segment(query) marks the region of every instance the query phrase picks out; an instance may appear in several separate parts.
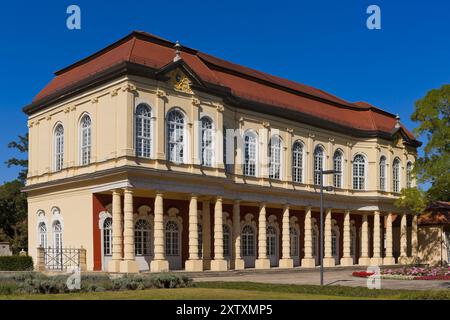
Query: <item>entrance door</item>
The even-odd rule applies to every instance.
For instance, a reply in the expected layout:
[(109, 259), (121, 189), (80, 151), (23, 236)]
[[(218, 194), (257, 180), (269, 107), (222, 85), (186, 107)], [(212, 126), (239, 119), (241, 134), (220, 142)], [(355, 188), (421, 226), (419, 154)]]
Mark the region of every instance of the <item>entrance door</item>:
[(294, 264), (294, 266), (298, 266), (300, 265), (299, 248), (299, 235), (297, 229), (294, 227), (290, 227), (290, 255), (293, 260)]
[(223, 250), (224, 258), (228, 263), (229, 270), (231, 267), (231, 261), (232, 257), (231, 255), (232, 249), (231, 251), (232, 246), (232, 242), (231, 229), (229, 225), (224, 224), (223, 227)]
[(266, 235), (267, 241), (267, 255), (270, 261), (271, 268), (272, 267), (277, 266), (279, 261), (278, 256), (278, 247), (277, 234), (276, 229), (272, 226), (268, 226)]
[(107, 271), (109, 261), (111, 261), (112, 257), (112, 219), (113, 218), (109, 217), (104, 220), (102, 227), (102, 267), (103, 271)]
[(339, 256), (339, 238), (338, 233), (336, 230), (332, 230), (332, 255), (335, 260), (335, 264), (337, 265), (340, 263)]
[(169, 263), (170, 270), (182, 270), (181, 243), (181, 239), (180, 228), (177, 222), (171, 220), (166, 223), (165, 232), (165, 249), (166, 257)]
[(242, 230), (241, 238), (242, 244), (242, 256), (245, 263), (245, 267), (248, 268), (254, 268), (255, 266), (256, 254), (256, 245), (255, 241), (256, 241), (255, 231), (253, 227), (249, 225), (245, 225)]

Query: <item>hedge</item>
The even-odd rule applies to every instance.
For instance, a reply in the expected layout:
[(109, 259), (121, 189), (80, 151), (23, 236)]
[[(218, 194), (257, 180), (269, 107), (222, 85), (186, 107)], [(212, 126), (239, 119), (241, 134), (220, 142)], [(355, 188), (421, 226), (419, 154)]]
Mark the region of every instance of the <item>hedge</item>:
[(31, 257), (27, 256), (2, 256), (4, 257), (0, 257), (0, 271), (29, 271), (33, 270), (33, 261)]

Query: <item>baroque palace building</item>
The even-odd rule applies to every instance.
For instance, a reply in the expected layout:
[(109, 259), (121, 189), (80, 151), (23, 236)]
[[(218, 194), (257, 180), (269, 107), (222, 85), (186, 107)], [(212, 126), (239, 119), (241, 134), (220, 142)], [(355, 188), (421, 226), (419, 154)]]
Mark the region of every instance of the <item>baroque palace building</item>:
[(320, 170), (337, 169), (340, 173), (324, 177), (324, 185), (335, 187), (325, 193), (324, 266), (387, 265), (408, 263), (417, 256), (417, 217), (398, 210), (393, 204), (402, 188), (416, 185), (411, 173), (420, 143), (400, 122), (399, 117), (364, 102), (351, 103), (323, 91), (241, 66), (143, 32), (132, 33), (102, 50), (55, 73), (55, 77), (23, 111), (28, 115), (29, 139), (29, 172), (26, 189), (28, 201), (29, 250), (35, 261), (49, 265), (52, 259), (62, 268), (66, 265), (62, 254), (67, 248), (83, 249), (87, 270), (129, 273), (149, 270), (155, 272), (184, 269), (188, 271), (312, 267), (319, 264)]

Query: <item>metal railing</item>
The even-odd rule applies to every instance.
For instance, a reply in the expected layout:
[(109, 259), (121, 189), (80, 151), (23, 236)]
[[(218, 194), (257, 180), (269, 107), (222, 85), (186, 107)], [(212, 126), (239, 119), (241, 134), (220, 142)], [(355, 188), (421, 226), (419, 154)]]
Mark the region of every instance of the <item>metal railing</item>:
[(75, 267), (79, 268), (81, 263), (81, 249), (69, 248), (44, 248), (44, 261), (46, 270), (59, 271), (64, 271), (70, 268), (75, 268)]

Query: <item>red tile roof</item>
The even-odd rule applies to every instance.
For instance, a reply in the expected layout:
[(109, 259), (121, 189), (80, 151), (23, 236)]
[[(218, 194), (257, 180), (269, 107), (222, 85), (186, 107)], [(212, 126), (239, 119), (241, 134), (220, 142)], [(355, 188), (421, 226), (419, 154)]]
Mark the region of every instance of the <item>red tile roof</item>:
[[(182, 47), (181, 57), (184, 62), (203, 82), (229, 89), (234, 96), (242, 99), (300, 112), (305, 115), (317, 118), (343, 126), (369, 132), (381, 132), (392, 136), (396, 131), (395, 126), (396, 120), (394, 115), (364, 102), (351, 103), (321, 90), (226, 61), (187, 47)], [(55, 73), (55, 78), (43, 88), (33, 100), (32, 105), (36, 106), (50, 97), (59, 94), (63, 95), (65, 90), (90, 77), (124, 62), (129, 62), (149, 67), (153, 69), (160, 69), (172, 63), (175, 54), (174, 43), (144, 32), (135, 31), (106, 48)], [(403, 133), (412, 141), (416, 141), (414, 136), (402, 126)]]

